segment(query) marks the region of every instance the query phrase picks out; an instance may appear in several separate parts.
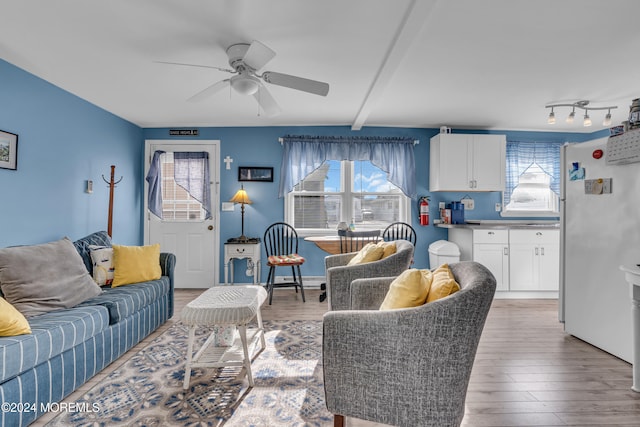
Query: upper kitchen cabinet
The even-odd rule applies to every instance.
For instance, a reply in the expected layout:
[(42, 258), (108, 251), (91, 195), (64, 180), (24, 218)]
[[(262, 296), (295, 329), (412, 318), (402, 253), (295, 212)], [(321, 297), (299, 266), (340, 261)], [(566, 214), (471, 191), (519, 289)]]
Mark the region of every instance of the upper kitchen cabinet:
[(505, 185), (505, 173), (506, 139), (505, 135), (449, 134), (439, 134), (430, 139), (430, 168), (429, 191), (504, 191)]

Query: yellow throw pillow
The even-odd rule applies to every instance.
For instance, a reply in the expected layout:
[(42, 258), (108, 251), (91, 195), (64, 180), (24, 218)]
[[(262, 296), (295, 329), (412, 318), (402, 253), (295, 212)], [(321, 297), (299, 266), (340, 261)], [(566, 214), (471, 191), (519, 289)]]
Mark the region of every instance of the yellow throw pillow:
[(162, 273), (159, 260), (160, 248), (159, 244), (145, 246), (133, 246), (113, 245), (113, 257), (114, 275), (112, 287), (152, 280), (156, 280), (160, 278)]
[(372, 243), (368, 243), (363, 247), (361, 249), (348, 263), (349, 266), (367, 263), (369, 262), (376, 261), (381, 259), (384, 252), (384, 249), (376, 244)]
[(0, 297), (0, 336), (5, 337), (10, 336), (14, 336), (31, 333), (30, 325), (24, 316), (19, 311), (3, 298)]
[(379, 246), (383, 248), (383, 254), (381, 258), (382, 259), (383, 259), (395, 253), (396, 253), (397, 250), (395, 242), (389, 242), (381, 241), (377, 243), (377, 246)]
[(428, 303), (443, 298), (460, 290), (460, 286), (456, 281), (448, 265), (449, 264), (443, 264), (433, 272), (433, 278), (426, 302)]
[(379, 310), (386, 310), (415, 307), (423, 305), (427, 299), (432, 279), (432, 274), (430, 270), (407, 269), (393, 280), (382, 304)]

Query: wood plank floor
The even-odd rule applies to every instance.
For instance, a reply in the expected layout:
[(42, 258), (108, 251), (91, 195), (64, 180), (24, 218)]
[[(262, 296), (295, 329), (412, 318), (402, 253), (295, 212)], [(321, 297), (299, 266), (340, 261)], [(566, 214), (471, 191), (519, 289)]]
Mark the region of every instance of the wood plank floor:
[[(630, 390), (632, 380), (631, 365), (565, 333), (557, 319), (557, 300), (494, 300), (480, 343), (469, 387), (463, 426), (640, 426), (640, 394)], [(327, 303), (318, 303), (319, 290), (309, 289), (305, 291), (307, 302), (303, 304), (298, 294), (291, 289), (276, 289), (272, 306), (267, 304), (262, 308), (263, 319), (322, 319)], [(176, 315), (158, 330), (70, 396), (64, 401), (73, 402), (111, 372), (178, 320), (181, 308), (203, 291), (179, 289), (176, 293)], [(382, 425), (354, 419), (347, 419), (347, 427), (373, 427)], [(33, 425), (43, 425), (57, 414), (46, 414)]]

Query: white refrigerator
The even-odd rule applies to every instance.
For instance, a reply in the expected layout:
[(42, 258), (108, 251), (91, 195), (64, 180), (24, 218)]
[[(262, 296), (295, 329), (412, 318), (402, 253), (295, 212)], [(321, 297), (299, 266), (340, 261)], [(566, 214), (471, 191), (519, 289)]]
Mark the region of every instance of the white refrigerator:
[(616, 164), (607, 164), (607, 137), (591, 141), (565, 145), (562, 152), (561, 235), (561, 284), (559, 306), (559, 319), (563, 321), (566, 332), (628, 362), (632, 362), (632, 324), (630, 290), (619, 265), (633, 266), (640, 263), (640, 163)]

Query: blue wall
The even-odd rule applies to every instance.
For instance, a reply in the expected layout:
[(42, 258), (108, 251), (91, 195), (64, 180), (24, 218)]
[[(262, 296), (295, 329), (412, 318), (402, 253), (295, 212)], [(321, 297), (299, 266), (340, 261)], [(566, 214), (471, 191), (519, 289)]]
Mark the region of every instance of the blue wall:
[[(115, 192), (113, 238), (118, 244), (142, 244), (144, 162), (144, 139), (189, 139), (189, 137), (169, 138), (168, 128), (142, 129), (12, 65), (0, 60), (0, 90), (4, 101), (0, 107), (0, 129), (19, 134), (18, 171), (0, 169), (0, 246), (40, 243), (66, 236), (75, 239), (97, 230), (106, 229), (109, 191), (101, 176), (109, 177), (110, 165), (116, 165), (116, 178), (123, 177)], [(220, 152), (221, 202), (229, 200), (240, 186), (237, 177), (237, 166), (273, 166), (275, 175), (273, 183), (246, 182), (245, 186), (254, 204), (246, 206), (245, 235), (261, 236), (268, 225), (283, 219), (283, 200), (277, 198), (282, 148), (277, 139), (287, 134), (381, 136), (409, 137), (421, 141), (415, 148), (418, 195), (431, 195), (431, 218), (437, 217), (438, 201), (458, 200), (468, 193), (428, 193), (429, 139), (437, 133), (437, 129), (369, 127), (353, 133), (348, 126), (303, 127), (201, 128), (199, 136), (192, 139), (215, 139), (221, 141)], [(583, 141), (606, 135), (606, 130), (590, 134), (572, 133), (459, 130), (453, 132), (505, 133), (508, 140), (533, 141)], [(417, 226), (417, 204), (412, 203), (412, 221), (419, 235), (414, 265), (420, 269), (428, 266), (428, 245), (435, 240), (447, 238), (446, 230), (430, 226)], [(471, 193), (477, 207), (465, 215), (470, 219), (498, 219), (499, 215), (494, 209), (494, 204), (501, 201), (500, 192), (490, 193)], [(309, 260), (303, 267), (303, 275), (322, 275), (325, 253), (313, 244), (302, 241), (300, 251)], [(220, 212), (220, 241), (240, 235), (240, 215), (237, 209), (233, 212)], [(94, 191), (91, 195), (84, 192), (86, 179), (94, 180)], [(227, 155), (234, 159), (231, 170), (226, 170), (222, 161)], [(251, 282), (239, 267), (236, 282)], [(223, 278), (222, 250), (219, 257), (221, 282)], [(263, 268), (262, 282), (268, 273)]]
[[(66, 236), (74, 240), (94, 231), (107, 229), (109, 190), (101, 177), (102, 173), (109, 179), (111, 165), (116, 165), (116, 176), (124, 176), (115, 193), (113, 235), (114, 241), (123, 244), (139, 244), (142, 238), (141, 217), (141, 191), (143, 144), (142, 132), (140, 128), (0, 59), (0, 91), (3, 101), (0, 105), (0, 130), (18, 134), (18, 151), (17, 170), (0, 169), (0, 247), (48, 242)], [(85, 180), (94, 180), (94, 194), (85, 193)]]
[[(439, 130), (433, 129), (374, 127), (366, 127), (356, 133), (346, 126), (303, 127), (199, 128), (199, 136), (191, 139), (220, 140), (220, 162), (221, 202), (228, 201), (240, 187), (237, 177), (237, 166), (274, 166), (274, 183), (245, 182), (244, 186), (254, 204), (246, 205), (245, 222), (245, 235), (260, 237), (271, 223), (284, 220), (284, 200), (278, 198), (278, 187), (282, 154), (282, 148), (277, 139), (287, 134), (349, 136), (389, 136), (408, 137), (421, 141), (415, 147), (417, 194), (431, 196), (431, 219), (439, 217), (437, 211), (438, 201), (460, 200), (465, 194), (469, 194), (475, 199), (475, 209), (465, 216), (470, 219), (500, 219), (499, 213), (494, 210), (495, 203), (502, 203), (500, 192), (484, 193), (458, 193), (446, 192), (428, 193), (429, 162), (429, 141)], [(423, 227), (417, 223), (417, 201), (412, 206), (412, 223), (417, 232), (417, 244), (414, 264), (418, 268), (428, 268), (428, 245), (434, 241), (447, 238), (447, 231), (432, 225)], [(578, 142), (594, 138), (593, 134), (572, 133), (477, 131), (466, 130), (458, 132), (475, 133), (498, 133), (507, 135), (507, 140), (530, 141), (573, 141)], [(325, 274), (323, 260), (327, 254), (311, 243), (300, 240), (300, 252), (308, 259), (302, 268), (302, 274), (314, 276)], [(220, 235), (221, 243), (240, 234), (240, 214), (238, 208), (233, 212), (220, 212)], [(169, 137), (168, 128), (144, 129), (144, 139), (188, 139), (189, 137)], [(236, 282), (250, 282), (250, 278), (244, 276), (244, 268), (236, 268)], [(226, 170), (223, 160), (227, 155), (234, 159), (231, 170)], [(219, 254), (221, 281), (223, 280), (223, 253)], [(261, 280), (265, 282), (267, 273), (264, 267)]]

